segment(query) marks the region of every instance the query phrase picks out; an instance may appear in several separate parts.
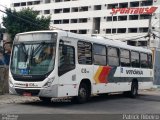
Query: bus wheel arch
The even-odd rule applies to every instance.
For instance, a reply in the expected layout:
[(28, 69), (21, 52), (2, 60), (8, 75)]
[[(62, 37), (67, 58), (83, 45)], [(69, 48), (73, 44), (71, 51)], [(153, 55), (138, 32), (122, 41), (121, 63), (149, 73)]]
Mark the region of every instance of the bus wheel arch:
[(88, 101), (91, 95), (91, 83), (89, 79), (82, 79), (79, 85), (78, 94), (76, 97), (76, 101), (79, 103), (84, 103)]
[(139, 88), (138, 83), (138, 81), (135, 77), (132, 81), (131, 86), (130, 97), (132, 98), (136, 98), (138, 94), (138, 86)]

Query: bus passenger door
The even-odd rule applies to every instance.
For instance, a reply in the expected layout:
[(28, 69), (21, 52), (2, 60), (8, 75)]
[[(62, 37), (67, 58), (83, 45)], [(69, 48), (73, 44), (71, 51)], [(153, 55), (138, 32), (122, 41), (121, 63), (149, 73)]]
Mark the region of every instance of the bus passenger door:
[(76, 93), (76, 88), (75, 90), (74, 85), (76, 81), (76, 77), (75, 64), (76, 66), (75, 61), (75, 47), (71, 45), (61, 44), (63, 45), (59, 45), (58, 58), (58, 72), (59, 80), (58, 93), (58, 97), (70, 96), (74, 96)]

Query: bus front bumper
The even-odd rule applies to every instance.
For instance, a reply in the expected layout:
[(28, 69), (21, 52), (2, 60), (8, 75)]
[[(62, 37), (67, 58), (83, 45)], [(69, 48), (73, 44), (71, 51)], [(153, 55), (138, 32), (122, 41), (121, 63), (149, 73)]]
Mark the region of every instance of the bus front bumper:
[(58, 85), (53, 85), (53, 86), (46, 88), (27, 88), (13, 87), (9, 86), (9, 93), (14, 95), (29, 96), (36, 96), (40, 97), (38, 96), (43, 97), (58, 97), (57, 90), (58, 92)]

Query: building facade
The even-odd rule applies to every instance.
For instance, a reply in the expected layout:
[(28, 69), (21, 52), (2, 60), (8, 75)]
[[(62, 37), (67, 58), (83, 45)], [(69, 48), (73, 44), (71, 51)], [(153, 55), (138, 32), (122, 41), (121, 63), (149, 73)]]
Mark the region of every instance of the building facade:
[[(149, 9), (152, 7), (157, 7), (159, 8), (154, 11), (158, 14), (160, 10), (160, 1), (158, 0), (116, 0), (118, 1), (112, 0), (10, 0), (12, 1), (11, 6), (12, 9), (16, 9), (18, 11), (22, 9), (23, 8), (29, 7), (38, 12), (40, 16), (42, 15), (47, 16), (51, 15), (51, 27), (55, 27), (72, 32), (82, 34), (98, 34), (102, 36), (104, 36), (111, 39), (115, 39), (119, 40), (126, 41), (131, 45), (142, 46), (147, 46), (147, 42), (149, 38), (143, 36), (147, 35), (148, 32), (150, 15), (149, 14), (145, 14), (145, 12), (135, 12), (137, 8), (144, 8), (144, 10)], [(117, 11), (117, 8), (127, 8), (132, 9), (132, 13), (131, 10), (129, 12), (119, 11), (115, 14), (112, 13), (115, 12), (111, 9), (113, 8)], [(158, 22), (156, 21), (159, 21), (159, 17), (157, 18), (153, 18), (154, 20), (150, 23), (155, 27), (157, 27)], [(153, 43), (156, 44), (158, 43)]]

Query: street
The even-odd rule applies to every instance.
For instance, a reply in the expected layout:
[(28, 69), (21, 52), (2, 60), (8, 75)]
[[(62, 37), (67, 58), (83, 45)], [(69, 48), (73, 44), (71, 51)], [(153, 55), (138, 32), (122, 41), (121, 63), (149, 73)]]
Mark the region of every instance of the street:
[(160, 91), (158, 88), (157, 90), (143, 91), (139, 91), (140, 95), (135, 99), (128, 98), (121, 94), (113, 94), (106, 96), (94, 96), (88, 103), (82, 104), (76, 104), (72, 102), (68, 99), (53, 99), (51, 103), (44, 103), (41, 101), (36, 97), (25, 97), (21, 96), (5, 95), (1, 95), (0, 98), (0, 119), (4, 120), (8, 120), (12, 119), (17, 120), (26, 120), (34, 118), (34, 120), (50, 120), (54, 119), (63, 120), (82, 120), (80, 119), (87, 120), (91, 119), (94, 120), (98, 120), (96, 119), (102, 120), (106, 119), (113, 120), (119, 119), (120, 120), (137, 119), (135, 120), (146, 119), (160, 119), (160, 115), (158, 115), (160, 110)]
[[(142, 114), (149, 113), (151, 114), (160, 113), (160, 90), (155, 90), (157, 91), (141, 91), (139, 96), (135, 99), (133, 99), (125, 97), (121, 94), (115, 94), (107, 96), (94, 96), (88, 103), (82, 104), (76, 104), (66, 99), (59, 100), (57, 99), (50, 103), (45, 103), (41, 102), (38, 98), (30, 98), (28, 97), (23, 100), (19, 101), (18, 100), (18, 99), (12, 102), (1, 103), (0, 106), (0, 113), (3, 114), (9, 113), (14, 114), (123, 114), (130, 114), (128, 113), (135, 114)], [(3, 98), (0, 97), (0, 101), (2, 102)], [(10, 98), (6, 98), (7, 100), (12, 99)]]

